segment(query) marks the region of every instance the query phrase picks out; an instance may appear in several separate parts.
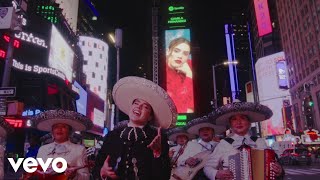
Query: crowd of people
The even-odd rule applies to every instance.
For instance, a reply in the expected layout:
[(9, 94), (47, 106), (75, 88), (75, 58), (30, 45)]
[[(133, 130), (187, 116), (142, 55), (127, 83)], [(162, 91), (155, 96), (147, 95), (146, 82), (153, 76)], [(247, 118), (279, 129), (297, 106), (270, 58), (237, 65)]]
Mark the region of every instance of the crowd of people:
[[(130, 120), (122, 121), (111, 131), (105, 136), (102, 147), (97, 154), (94, 164), (89, 165), (85, 147), (71, 142), (70, 137), (73, 131), (86, 131), (92, 127), (92, 121), (86, 117), (76, 112), (65, 110), (51, 110), (41, 113), (33, 118), (37, 129), (50, 132), (53, 138), (51, 143), (35, 148), (28, 155), (35, 158), (34, 151), (38, 151), (36, 157), (45, 160), (49, 158), (61, 157), (67, 160), (68, 166), (64, 173), (44, 173), (40, 167), (35, 173), (25, 173), (22, 178), (29, 179), (40, 177), (47, 179), (63, 178), (80, 180), (99, 179), (145, 180), (186, 179), (211, 179), (233, 179), (236, 175), (230, 168), (230, 157), (239, 153), (244, 148), (264, 150), (268, 148), (264, 139), (253, 136), (249, 133), (252, 122), (258, 122), (268, 119), (272, 116), (272, 111), (267, 107), (257, 103), (235, 102), (221, 107), (205, 116), (191, 120), (185, 127), (175, 127), (177, 115), (177, 110), (174, 102), (165, 90), (156, 84), (144, 78), (130, 76), (120, 79), (113, 88), (113, 99), (118, 108), (128, 116)], [(271, 161), (270, 166), (276, 178), (281, 179), (284, 175), (284, 171), (276, 158)], [(222, 139), (216, 136), (225, 132), (229, 126), (231, 133), (226, 138)], [(5, 121), (1, 120), (0, 127), (6, 127)], [(175, 142), (176, 146), (169, 146), (168, 141)], [(0, 128), (0, 130), (5, 132), (9, 129)]]

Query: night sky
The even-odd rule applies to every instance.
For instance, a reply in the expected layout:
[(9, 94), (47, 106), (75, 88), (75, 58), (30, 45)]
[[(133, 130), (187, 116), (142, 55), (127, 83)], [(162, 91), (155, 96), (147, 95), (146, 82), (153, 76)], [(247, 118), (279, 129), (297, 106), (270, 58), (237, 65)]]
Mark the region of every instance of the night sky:
[[(190, 10), (192, 29), (192, 42), (200, 51), (198, 62), (195, 66), (195, 75), (200, 83), (195, 83), (196, 89), (200, 89), (202, 96), (198, 97), (200, 106), (199, 115), (203, 114), (210, 111), (210, 101), (212, 98), (213, 87), (212, 86), (212, 65), (222, 62), (226, 57), (224, 30), (224, 24), (230, 16), (231, 11), (240, 7), (247, 7), (247, 0), (234, 0), (212, 1), (213, 6), (207, 5), (207, 1), (193, 0), (187, 0), (191, 3)], [(152, 68), (152, 52), (151, 29), (151, 12), (152, 0), (139, 0), (135, 1), (121, 0), (98, 0), (99, 4), (98, 9), (104, 22), (100, 27), (101, 31), (107, 33), (111, 32), (118, 27), (123, 29), (123, 47), (120, 54), (121, 63), (121, 69), (120, 78), (126, 76), (133, 75), (137, 75), (137, 68), (143, 64), (145, 69)], [(216, 69), (218, 91), (223, 91), (228, 83), (226, 80), (228, 76), (226, 68)], [(115, 65), (115, 48), (110, 48), (109, 69), (110, 73), (112, 85), (115, 80)], [(153, 77), (150, 73), (148, 77)]]

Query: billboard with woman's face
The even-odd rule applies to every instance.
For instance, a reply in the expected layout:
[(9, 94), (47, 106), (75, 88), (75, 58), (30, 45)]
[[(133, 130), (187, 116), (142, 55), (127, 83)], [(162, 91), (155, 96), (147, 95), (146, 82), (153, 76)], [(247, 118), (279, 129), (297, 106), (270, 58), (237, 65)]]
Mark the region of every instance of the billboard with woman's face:
[(194, 105), (193, 82), (192, 60), (191, 58), (190, 29), (176, 29), (174, 30), (169, 30), (165, 31), (166, 57), (166, 85), (167, 91), (170, 96), (173, 100), (176, 106), (179, 113), (194, 113)]

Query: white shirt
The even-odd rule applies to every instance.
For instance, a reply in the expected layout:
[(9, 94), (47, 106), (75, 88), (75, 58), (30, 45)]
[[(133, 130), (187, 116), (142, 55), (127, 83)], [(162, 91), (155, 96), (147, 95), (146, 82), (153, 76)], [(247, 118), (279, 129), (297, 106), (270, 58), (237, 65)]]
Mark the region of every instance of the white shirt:
[(201, 147), (201, 152), (208, 150), (210, 150), (216, 147), (219, 142), (212, 141), (208, 142), (206, 142), (201, 139), (197, 142), (201, 145), (202, 149)]
[[(186, 146), (183, 152), (179, 157), (177, 161), (177, 166), (181, 166), (185, 165), (185, 161), (189, 158), (192, 157), (201, 152), (202, 147), (197, 142), (189, 141)], [(176, 145), (178, 146), (171, 147), (170, 150), (174, 149), (173, 150), (175, 151), (173, 156), (173, 160), (176, 157), (181, 147), (181, 145)]]
[(255, 142), (250, 138), (250, 134), (246, 134), (245, 136), (240, 136), (236, 134), (233, 134), (229, 137), (235, 140), (231, 144), (225, 140), (221, 140), (219, 144), (216, 147), (213, 153), (209, 155), (208, 160), (204, 168), (205, 175), (211, 180), (215, 180), (215, 177), (221, 162), (223, 166), (228, 166), (229, 162), (228, 160), (229, 156), (238, 153), (238, 152), (237, 148), (241, 146), (243, 142), (251, 147), (258, 149), (267, 149), (267, 145), (264, 139), (260, 138), (258, 138)]
[[(55, 158), (60, 157), (64, 158), (67, 162), (68, 163), (68, 167), (81, 167), (86, 165), (87, 158), (86, 154), (86, 150), (84, 146), (79, 145), (69, 142), (71, 141), (66, 141), (66, 142), (58, 144), (59, 143), (54, 142), (40, 147), (39, 152), (38, 150), (37, 158), (42, 158), (45, 163), (48, 158)], [(77, 170), (77, 174), (75, 178), (73, 179), (82, 180), (89, 180), (90, 176), (88, 168), (86, 168), (88, 167)]]

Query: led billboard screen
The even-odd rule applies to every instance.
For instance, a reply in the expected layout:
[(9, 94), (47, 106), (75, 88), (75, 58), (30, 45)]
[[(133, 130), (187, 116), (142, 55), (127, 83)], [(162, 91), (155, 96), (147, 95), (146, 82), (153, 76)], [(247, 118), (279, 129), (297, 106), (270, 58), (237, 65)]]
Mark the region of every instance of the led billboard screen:
[(71, 83), (72, 81), (73, 67), (74, 59), (74, 53), (73, 51), (60, 33), (55, 26), (52, 26), (51, 35), (50, 47), (49, 56), (49, 67), (51, 67), (57, 69), (61, 71), (65, 74), (67, 81), (68, 79)]
[(81, 49), (82, 53), (84, 57), (83, 71), (86, 75), (86, 83), (90, 85), (90, 90), (96, 94), (105, 101), (106, 99), (107, 85), (108, 63), (108, 44), (107, 44), (103, 41), (95, 38), (84, 36), (80, 36), (79, 39), (79, 45)]
[(78, 112), (82, 114), (85, 115), (88, 113), (86, 113), (87, 109), (87, 92), (83, 89), (79, 83), (75, 81), (74, 84), (75, 87), (79, 89), (79, 94), (80, 96), (78, 100), (76, 100), (77, 113)]
[(190, 33), (190, 29), (177, 29), (175, 30), (166, 30), (165, 33), (166, 62), (166, 85), (167, 91), (170, 96), (173, 100), (176, 106), (179, 113), (194, 113), (194, 104), (193, 81), (192, 59), (191, 56)]
[(258, 32), (260, 37), (263, 36), (272, 32), (272, 29), (270, 17), (268, 5), (268, 0), (254, 0), (255, 11), (257, 22), (258, 28)]
[[(284, 71), (287, 72), (286, 66), (283, 66), (283, 62), (285, 62), (285, 55), (282, 51), (278, 53), (258, 59), (256, 66), (255, 64), (257, 75), (257, 80), (259, 99), (260, 103), (265, 105), (269, 107), (273, 112), (273, 116), (268, 120), (261, 123), (262, 136), (283, 134), (285, 130), (284, 127), (286, 120), (282, 112), (284, 107), (283, 102), (285, 100), (291, 102), (289, 90), (283, 89), (281, 85), (284, 84), (284, 80), (281, 76), (281, 83), (279, 86), (279, 68)], [(279, 61), (281, 65), (279, 67)]]

